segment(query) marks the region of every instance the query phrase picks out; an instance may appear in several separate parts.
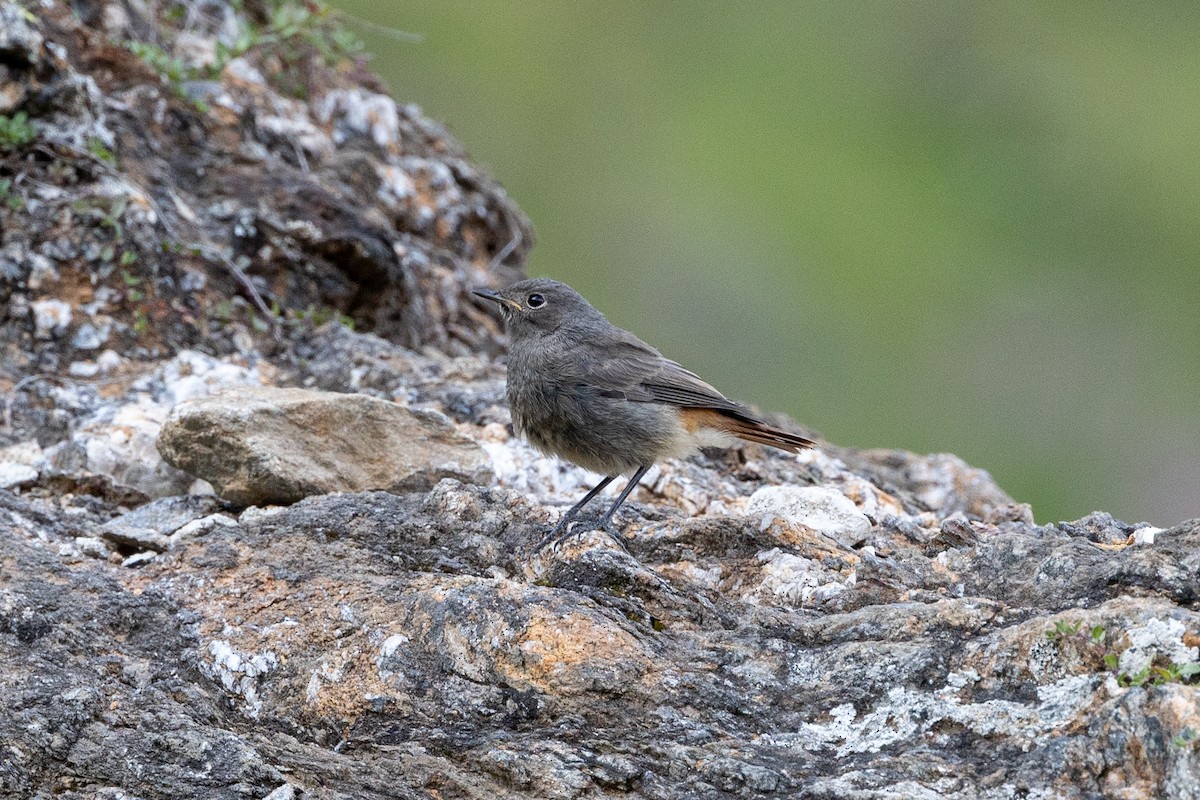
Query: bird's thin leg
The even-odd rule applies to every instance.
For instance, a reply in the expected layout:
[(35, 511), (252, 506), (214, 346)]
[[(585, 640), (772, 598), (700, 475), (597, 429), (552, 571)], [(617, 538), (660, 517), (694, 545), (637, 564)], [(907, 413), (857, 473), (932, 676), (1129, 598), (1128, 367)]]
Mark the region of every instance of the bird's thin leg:
[(615, 479), (618, 475), (611, 475), (606, 477), (594, 487), (579, 501), (566, 512), (560, 521), (542, 541), (538, 546), (538, 550), (548, 543), (565, 535), (573, 518), (580, 511), (600, 492)]
[(652, 465), (648, 464), (640, 467), (631, 478), (617, 499), (599, 521), (599, 529), (605, 531), (624, 547), (624, 543), (618, 538), (618, 534), (610, 528), (613, 516), (639, 482), (650, 469)]

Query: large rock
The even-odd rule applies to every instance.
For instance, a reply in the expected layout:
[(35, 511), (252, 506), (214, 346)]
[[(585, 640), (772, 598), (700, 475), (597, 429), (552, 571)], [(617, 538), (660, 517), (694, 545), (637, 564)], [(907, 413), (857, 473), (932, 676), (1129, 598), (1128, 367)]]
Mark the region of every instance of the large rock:
[(179, 404), (167, 420), (158, 438), (159, 451), (167, 462), (211, 483), (222, 498), (239, 505), (290, 504), (310, 495), (380, 489), (397, 492), (428, 488), (442, 478), (452, 477), (471, 482), (488, 482), (492, 476), (489, 458), (475, 442), (459, 433), (441, 414), (412, 409), (367, 395), (264, 387), (232, 390)]
[[(471, 286), (516, 278), (531, 238), (519, 210), (437, 125), (387, 97), (360, 67), (338, 57), (328, 17), (310, 13), (294, 35), (242, 36), (271, 26), (272, 2), (144, 4), (0, 1), (0, 114), (28, 111), (39, 138), (0, 153), (13, 196), (0, 205), (0, 688), (0, 796), (57, 800), (203, 798), (703, 798), (1196, 799), (1200, 778), (1200, 521), (1160, 530), (1099, 515), (1043, 527), (984, 472), (953, 456), (826, 447), (792, 456), (748, 446), (739, 457), (660, 463), (621, 511), (628, 553), (602, 535), (584, 535), (537, 553), (532, 546), (596, 477), (538, 454), (509, 433), (502, 367), (488, 357), (504, 344), (496, 320), (472, 301)], [(302, 385), (342, 393), (305, 407), (255, 400), (193, 419), (163, 439), (228, 492), (285, 486), (278, 500), (347, 486), (346, 470), (391, 488), (427, 491), (335, 493), (238, 513), (159, 460), (153, 444), (169, 408), (233, 385)], [(200, 74), (222, 36), (250, 44), (218, 74)], [(148, 62), (112, 43), (142, 38)]]

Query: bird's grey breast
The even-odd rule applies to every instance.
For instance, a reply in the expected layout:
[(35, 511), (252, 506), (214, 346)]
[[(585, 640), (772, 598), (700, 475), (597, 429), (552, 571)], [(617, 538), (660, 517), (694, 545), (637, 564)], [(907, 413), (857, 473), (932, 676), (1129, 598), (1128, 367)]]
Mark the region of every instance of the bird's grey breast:
[(610, 474), (624, 472), (659, 459), (681, 431), (675, 408), (657, 403), (631, 402), (612, 387), (613, 353), (600, 342), (578, 336), (557, 337), (552, 335), (535, 340), (515, 341), (510, 349), (507, 395), (516, 432), (541, 451), (560, 456), (599, 473)]
[(539, 337), (513, 340), (509, 353), (507, 386), (506, 393), (516, 433), (532, 440), (531, 435), (553, 423), (563, 386), (563, 376), (561, 349)]

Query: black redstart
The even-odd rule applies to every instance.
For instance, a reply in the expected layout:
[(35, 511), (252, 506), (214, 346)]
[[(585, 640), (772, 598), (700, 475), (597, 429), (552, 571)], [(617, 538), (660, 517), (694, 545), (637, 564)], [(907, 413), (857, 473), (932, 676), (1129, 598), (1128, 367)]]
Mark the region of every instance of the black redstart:
[(606, 477), (567, 512), (541, 545), (567, 536), (572, 519), (619, 474), (634, 473), (622, 493), (595, 525), (624, 546), (611, 524), (614, 513), (655, 462), (672, 457), (683, 457), (707, 446), (728, 446), (737, 438), (795, 452), (815, 444), (808, 439), (771, 426), (629, 332), (615, 326), (570, 286), (548, 279), (528, 279), (501, 290), (479, 289), (473, 293), (498, 304), (511, 335), (507, 377), (507, 396), (515, 430), (540, 451), (564, 458)]

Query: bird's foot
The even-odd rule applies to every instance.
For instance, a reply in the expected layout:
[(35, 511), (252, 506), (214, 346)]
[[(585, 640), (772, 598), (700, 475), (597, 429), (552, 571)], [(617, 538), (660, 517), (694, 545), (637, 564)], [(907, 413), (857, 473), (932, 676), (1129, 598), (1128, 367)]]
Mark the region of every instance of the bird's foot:
[(577, 536), (590, 531), (601, 531), (607, 535), (624, 550), (628, 552), (619, 528), (615, 524), (611, 515), (595, 517), (574, 518), (564, 517), (543, 539), (535, 550), (540, 550), (549, 545), (556, 548), (561, 542), (573, 536)]

